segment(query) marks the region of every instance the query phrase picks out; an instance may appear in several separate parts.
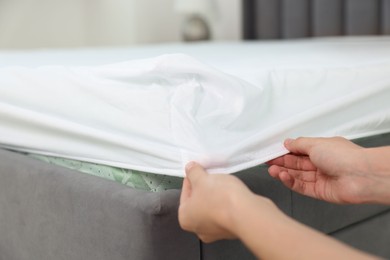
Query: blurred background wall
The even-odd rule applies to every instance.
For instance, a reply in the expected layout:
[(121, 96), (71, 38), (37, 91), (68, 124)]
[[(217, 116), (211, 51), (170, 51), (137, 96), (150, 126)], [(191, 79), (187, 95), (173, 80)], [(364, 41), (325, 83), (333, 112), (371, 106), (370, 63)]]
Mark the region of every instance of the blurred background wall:
[[(138, 44), (169, 42), (176, 42), (181, 40), (180, 30), (182, 21), (181, 15), (175, 12), (174, 5), (175, 0), (0, 0), (0, 48), (36, 48), (59, 47), (63, 48), (72, 47), (99, 46), (122, 46)], [(212, 40), (239, 40), (241, 36), (241, 0), (213, 0), (215, 2), (217, 17), (211, 22)]]

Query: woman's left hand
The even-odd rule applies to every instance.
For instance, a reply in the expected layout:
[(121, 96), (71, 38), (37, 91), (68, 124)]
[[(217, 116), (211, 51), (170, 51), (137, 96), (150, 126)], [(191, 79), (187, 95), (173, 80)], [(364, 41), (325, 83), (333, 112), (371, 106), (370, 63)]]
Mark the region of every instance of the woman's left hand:
[(196, 233), (203, 242), (212, 242), (221, 239), (232, 239), (237, 237), (232, 219), (234, 213), (235, 206), (241, 202), (246, 200), (253, 195), (249, 190), (237, 177), (230, 175), (215, 174), (209, 175), (198, 163), (190, 162), (186, 168), (186, 177), (183, 182), (183, 186), (180, 200), (179, 213), (179, 222), (181, 227), (185, 230)]

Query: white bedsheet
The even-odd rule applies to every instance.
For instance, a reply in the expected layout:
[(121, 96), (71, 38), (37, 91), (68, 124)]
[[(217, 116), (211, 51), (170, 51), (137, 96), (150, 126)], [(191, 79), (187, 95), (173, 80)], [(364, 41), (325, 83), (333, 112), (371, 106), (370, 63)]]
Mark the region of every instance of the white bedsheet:
[[(200, 161), (211, 173), (230, 173), (254, 166), (286, 153), (282, 143), (285, 138), (301, 136), (326, 136), (341, 135), (351, 139), (390, 131), (390, 39), (382, 38), (359, 38), (260, 43), (224, 43), (218, 44), (153, 46), (144, 48), (101, 50), (13, 53), (0, 53), (0, 140), (1, 146), (24, 151), (57, 156), (170, 175), (183, 176), (183, 167), (190, 160)], [(140, 57), (179, 51), (198, 57), (195, 59), (186, 55), (165, 55), (149, 59), (133, 60)], [(102, 65), (109, 62), (117, 62), (127, 57), (131, 61)]]

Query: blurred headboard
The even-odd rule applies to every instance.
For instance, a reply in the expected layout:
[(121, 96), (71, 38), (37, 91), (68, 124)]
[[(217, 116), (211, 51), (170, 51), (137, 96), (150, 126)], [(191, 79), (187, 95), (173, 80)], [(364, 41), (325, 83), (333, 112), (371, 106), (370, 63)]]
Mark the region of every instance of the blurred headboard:
[(244, 39), (274, 39), (293, 38), (323, 36), (346, 35), (365, 35), (390, 34), (390, 0), (243, 0), (243, 34)]

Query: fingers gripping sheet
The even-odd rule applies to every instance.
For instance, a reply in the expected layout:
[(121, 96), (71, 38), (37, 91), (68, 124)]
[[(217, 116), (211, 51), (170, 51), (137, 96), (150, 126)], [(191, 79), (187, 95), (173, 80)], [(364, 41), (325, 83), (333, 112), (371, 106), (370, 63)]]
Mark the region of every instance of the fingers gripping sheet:
[(230, 173), (251, 167), (287, 153), (282, 144), (285, 138), (303, 136), (326, 136), (341, 135), (351, 139), (390, 131), (390, 65), (380, 64), (355, 67), (320, 69), (270, 70), (262, 69), (256, 77), (256, 82), (249, 83), (237, 77), (226, 74), (185, 55), (176, 54), (103, 66), (89, 67), (63, 67), (57, 66), (33, 68), (19, 67), (0, 68), (0, 146), (17, 150), (55, 156), (168, 175), (183, 176), (185, 164), (190, 161), (198, 161), (212, 173)]

